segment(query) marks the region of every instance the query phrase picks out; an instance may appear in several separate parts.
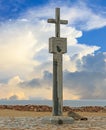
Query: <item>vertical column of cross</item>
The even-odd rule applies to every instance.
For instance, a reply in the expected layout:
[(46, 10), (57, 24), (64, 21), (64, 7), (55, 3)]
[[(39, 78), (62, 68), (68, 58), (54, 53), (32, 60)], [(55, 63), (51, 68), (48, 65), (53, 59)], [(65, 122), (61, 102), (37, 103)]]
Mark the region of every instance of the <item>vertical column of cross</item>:
[(60, 37), (60, 8), (56, 8), (55, 13), (56, 22), (55, 27), (55, 35), (56, 37)]
[[(63, 98), (62, 94), (63, 96), (63, 92), (62, 77), (63, 77), (62, 74), (62, 54), (53, 54), (53, 115), (56, 116), (61, 116), (62, 114)], [(55, 27), (55, 35), (56, 37), (60, 37), (60, 8), (56, 8), (55, 13), (56, 22)]]

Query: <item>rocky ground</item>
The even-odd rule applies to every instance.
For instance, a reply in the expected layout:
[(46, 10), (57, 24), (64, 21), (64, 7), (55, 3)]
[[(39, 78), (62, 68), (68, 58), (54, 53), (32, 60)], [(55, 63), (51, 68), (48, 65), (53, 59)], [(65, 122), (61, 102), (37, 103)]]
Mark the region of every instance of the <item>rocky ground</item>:
[(42, 118), (44, 117), (33, 117), (35, 118), (29, 117), (18, 117), (12, 118), (8, 117), (2, 118), (4, 117), (0, 117), (0, 130), (106, 130), (106, 117), (102, 117), (104, 116), (100, 117), (88, 117), (88, 120), (86, 121), (76, 121), (72, 124), (65, 124), (59, 125), (47, 124), (43, 124), (42, 122)]
[[(44, 124), (43, 125), (42, 120), (48, 113), (44, 112), (45, 109), (51, 111), (51, 107), (45, 106), (38, 106), (36, 107), (32, 105), (20, 106), (8, 106), (4, 105), (6, 106), (1, 106), (0, 113), (0, 130), (106, 130), (106, 107), (84, 107), (76, 108), (64, 107), (64, 111), (70, 111), (68, 110), (69, 108), (72, 112), (72, 109), (75, 113), (76, 111), (78, 112), (82, 115), (87, 117), (89, 119), (87, 120), (75, 120), (73, 124), (63, 124), (59, 125), (49, 124)], [(38, 110), (42, 111), (41, 112), (37, 112), (37, 109), (35, 110), (35, 108), (40, 108)], [(27, 113), (27, 117), (25, 113), (27, 111), (31, 113)], [(13, 113), (17, 113), (17, 115), (15, 114)], [(67, 114), (63, 115), (66, 116), (66, 115)], [(49, 113), (51, 113), (50, 111)], [(33, 114), (34, 116), (32, 116)], [(16, 111), (17, 110), (19, 111)], [(35, 112), (35, 115), (34, 114)], [(44, 114), (45, 113), (47, 114)]]

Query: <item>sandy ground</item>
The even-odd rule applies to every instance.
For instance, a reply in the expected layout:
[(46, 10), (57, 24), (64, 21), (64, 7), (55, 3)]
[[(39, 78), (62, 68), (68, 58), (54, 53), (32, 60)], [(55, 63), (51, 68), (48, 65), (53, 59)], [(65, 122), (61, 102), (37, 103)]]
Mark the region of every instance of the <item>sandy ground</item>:
[(12, 110), (8, 110), (4, 109), (6, 110), (0, 110), (0, 117), (37, 117), (46, 116), (47, 115), (48, 116), (52, 114), (49, 112), (35, 112), (31, 111), (33, 112), (29, 111), (22, 111)]
[[(72, 124), (52, 125), (54, 124), (42, 124), (42, 121), (41, 121), (44, 116), (51, 116), (51, 113), (49, 112), (34, 112), (24, 111), (8, 110), (0, 110), (0, 130), (106, 130), (106, 113), (100, 112), (95, 113), (95, 112), (90, 113), (88, 112), (79, 112), (77, 113), (88, 118), (88, 120), (86, 121), (76, 121)], [(64, 113), (64, 116), (66, 116), (66, 113)]]
[[(51, 116), (52, 115), (51, 112), (35, 112), (31, 111), (33, 112), (29, 111), (22, 111), (12, 110), (8, 110), (4, 109), (6, 110), (0, 110), (0, 117), (38, 117), (47, 116)], [(106, 116), (106, 113), (100, 112), (91, 112), (93, 113), (89, 112), (76, 112), (79, 114), (83, 116)], [(66, 113), (68, 112), (62, 114), (66, 116), (68, 114)]]

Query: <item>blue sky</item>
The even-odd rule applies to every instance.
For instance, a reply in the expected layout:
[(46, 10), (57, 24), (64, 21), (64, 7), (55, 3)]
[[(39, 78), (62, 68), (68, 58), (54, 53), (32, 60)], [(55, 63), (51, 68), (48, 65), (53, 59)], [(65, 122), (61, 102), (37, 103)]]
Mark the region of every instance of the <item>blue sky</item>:
[(63, 70), (64, 78), (64, 92), (63, 94), (64, 98), (69, 100), (74, 99), (106, 99), (106, 35), (106, 1), (104, 0), (47, 0), (0, 0), (0, 69), (0, 99), (12, 99), (12, 97), (19, 99), (52, 99), (52, 55), (48, 53), (48, 38), (54, 36), (54, 25), (46, 23), (48, 18), (54, 18), (55, 14), (55, 8), (60, 6), (61, 10), (61, 18), (68, 20), (68, 25), (61, 25), (61, 37), (67, 37), (68, 45), (68, 52), (64, 56)]
[[(6, 1), (8, 0), (2, 0), (1, 3), (2, 8), (0, 10), (0, 20), (3, 21), (10, 19), (15, 19), (19, 17), (22, 13), (23, 12), (27, 11), (29, 8), (33, 8), (39, 6), (43, 6), (49, 3), (51, 1), (49, 0), (24, 0), (20, 1), (18, 0), (14, 0), (14, 3), (12, 0)], [(83, 31), (83, 36), (77, 39), (81, 43), (85, 43), (90, 45), (95, 44), (99, 46), (101, 46), (101, 51), (105, 51), (106, 45), (105, 43), (106, 39), (105, 32), (106, 34), (106, 27), (101, 28), (87, 31)], [(102, 0), (85, 0), (89, 8), (93, 10), (96, 14), (96, 11), (98, 14), (98, 9), (99, 9), (103, 10), (103, 14), (105, 17), (106, 13), (105, 11), (106, 9), (106, 1)], [(69, 5), (73, 5), (79, 1), (77, 0), (70, 0)], [(62, 3), (62, 1), (59, 2)], [(77, 24), (76, 27), (78, 26)]]
[(87, 31), (83, 31), (83, 36), (79, 38), (78, 39), (79, 42), (81, 43), (85, 43), (89, 45), (96, 45), (101, 47), (100, 51), (103, 51), (101, 52), (106, 51), (106, 35), (105, 37), (106, 33), (106, 27), (104, 27), (99, 29)]
[[(2, 8), (0, 10), (0, 20), (3, 21), (10, 19), (15, 19), (19, 17), (22, 13), (23, 12), (27, 11), (29, 8), (33, 8), (39, 6), (39, 7), (42, 6), (46, 5), (52, 1), (48, 0), (21, 0), (23, 1), (18, 0), (14, 0), (14, 2), (11, 0), (1, 0), (1, 4)], [(106, 31), (106, 27), (101, 28), (92, 30), (86, 31), (83, 30), (83, 36), (79, 38), (78, 37), (78, 41), (81, 43), (85, 43), (86, 41), (86, 44), (90, 45), (95, 44), (99, 46), (101, 46), (101, 51), (105, 51), (106, 46), (105, 41), (106, 43), (106, 37), (105, 35)], [(93, 10), (96, 14), (96, 12), (99, 13), (98, 10), (99, 9), (103, 11), (103, 12), (102, 16), (103, 14), (105, 17), (106, 13), (105, 11), (106, 9), (106, 1), (102, 0), (85, 0), (89, 8)], [(77, 0), (69, 0), (68, 4), (71, 5), (73, 5), (77, 3), (79, 1)], [(62, 1), (60, 0), (61, 1), (57, 3), (62, 3)], [(78, 26), (77, 24), (76, 27)]]

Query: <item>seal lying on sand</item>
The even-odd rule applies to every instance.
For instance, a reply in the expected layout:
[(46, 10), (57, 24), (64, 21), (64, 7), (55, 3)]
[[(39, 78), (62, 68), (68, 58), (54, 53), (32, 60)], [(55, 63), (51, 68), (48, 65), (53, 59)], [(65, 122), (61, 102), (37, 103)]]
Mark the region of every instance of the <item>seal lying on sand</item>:
[(85, 117), (83, 117), (76, 113), (72, 111), (69, 111), (67, 114), (67, 116), (71, 117), (75, 120), (89, 120)]

